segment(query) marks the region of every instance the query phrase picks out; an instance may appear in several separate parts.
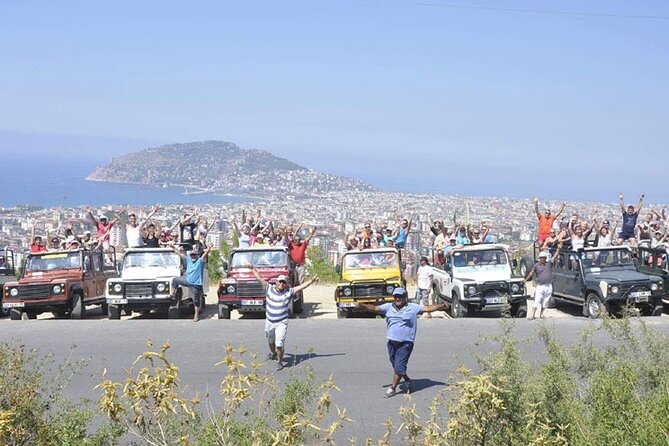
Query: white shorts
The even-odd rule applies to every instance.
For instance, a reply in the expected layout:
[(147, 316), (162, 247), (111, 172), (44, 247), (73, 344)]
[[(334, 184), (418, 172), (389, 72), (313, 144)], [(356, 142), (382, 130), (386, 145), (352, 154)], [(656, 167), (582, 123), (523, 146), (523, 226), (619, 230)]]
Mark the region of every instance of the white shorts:
[(287, 333), (288, 319), (283, 319), (285, 320), (279, 322), (273, 323), (267, 320), (266, 319), (265, 326), (265, 334), (270, 344), (274, 344), (278, 347), (283, 348), (285, 341)]
[(552, 295), (552, 283), (547, 285), (536, 285), (536, 288), (534, 298), (534, 302), (533, 307), (539, 309), (546, 308), (548, 302)]

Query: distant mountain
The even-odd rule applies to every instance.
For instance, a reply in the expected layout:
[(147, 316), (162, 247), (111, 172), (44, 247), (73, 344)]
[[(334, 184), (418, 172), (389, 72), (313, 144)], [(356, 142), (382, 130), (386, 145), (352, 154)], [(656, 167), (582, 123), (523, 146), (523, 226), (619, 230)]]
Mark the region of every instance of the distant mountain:
[(375, 191), (374, 187), (359, 180), (317, 172), (306, 168), (286, 159), (277, 157), (266, 151), (251, 149), (241, 149), (233, 143), (220, 141), (202, 141), (180, 144), (172, 144), (143, 150), (115, 158), (105, 167), (97, 167), (87, 179), (97, 181), (154, 185), (178, 185), (192, 188), (194, 192), (201, 191), (227, 193), (235, 195), (274, 196), (288, 195), (307, 196), (325, 192), (354, 190), (359, 191)]

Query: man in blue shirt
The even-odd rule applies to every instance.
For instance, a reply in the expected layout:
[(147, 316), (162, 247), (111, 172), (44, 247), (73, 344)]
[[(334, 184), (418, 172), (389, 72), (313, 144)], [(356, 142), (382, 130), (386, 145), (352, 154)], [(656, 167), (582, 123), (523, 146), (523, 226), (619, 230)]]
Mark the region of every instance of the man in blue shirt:
[(411, 381), (407, 374), (407, 366), (413, 347), (416, 335), (418, 315), (424, 312), (430, 313), (441, 310), (446, 311), (448, 307), (447, 303), (442, 304), (425, 306), (420, 304), (407, 303), (407, 291), (403, 288), (397, 288), (393, 291), (394, 303), (386, 303), (380, 306), (358, 303), (358, 308), (364, 311), (384, 315), (386, 320), (387, 328), (387, 347), (390, 361), (393, 368), (393, 374), (392, 383), (385, 393), (385, 397), (393, 397), (397, 392), (397, 386), (403, 377), (406, 385), (406, 392), (411, 393)]
[(185, 286), (189, 288), (194, 304), (194, 322), (200, 321), (200, 314), (204, 306), (204, 296), (203, 289), (204, 273), (206, 266), (206, 260), (211, 248), (209, 247), (200, 255), (199, 245), (195, 245), (187, 257), (177, 248), (173, 248), (176, 253), (183, 259), (185, 259), (186, 267), (186, 278), (181, 277), (172, 279), (172, 298), (174, 298), (178, 286)]

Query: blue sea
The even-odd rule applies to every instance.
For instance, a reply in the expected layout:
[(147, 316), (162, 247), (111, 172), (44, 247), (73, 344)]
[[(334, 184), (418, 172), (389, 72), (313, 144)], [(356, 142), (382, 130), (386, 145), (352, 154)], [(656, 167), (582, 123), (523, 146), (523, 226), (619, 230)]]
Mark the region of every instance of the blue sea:
[(84, 179), (98, 166), (104, 165), (110, 160), (102, 157), (88, 156), (84, 158), (54, 155), (38, 156), (15, 153), (3, 153), (0, 162), (2, 169), (2, 186), (0, 186), (0, 207), (9, 207), (19, 205), (33, 205), (47, 207), (89, 205), (95, 207), (107, 204), (118, 205), (130, 204), (134, 205), (173, 204), (223, 204), (237, 202), (249, 202), (254, 200), (245, 197), (223, 196), (209, 194), (183, 195), (183, 188), (167, 188), (150, 186), (94, 182)]

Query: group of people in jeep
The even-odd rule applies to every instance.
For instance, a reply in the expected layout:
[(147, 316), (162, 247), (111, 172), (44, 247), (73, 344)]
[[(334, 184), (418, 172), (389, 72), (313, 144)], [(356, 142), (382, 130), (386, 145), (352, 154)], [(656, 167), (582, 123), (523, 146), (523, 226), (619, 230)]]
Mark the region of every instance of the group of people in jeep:
[(374, 249), (385, 247), (392, 247), (400, 249), (405, 249), (408, 236), (411, 231), (413, 221), (413, 217), (405, 218), (399, 218), (396, 214), (394, 227), (390, 227), (386, 224), (375, 223), (373, 226), (371, 222), (367, 222), (361, 227), (356, 229), (351, 233), (344, 234), (344, 242), (347, 251)]
[(665, 207), (659, 211), (652, 209), (645, 214), (643, 221), (639, 221), (645, 196), (641, 195), (637, 206), (625, 205), (623, 193), (618, 196), (620, 201), (621, 219), (612, 225), (608, 219), (599, 217), (598, 212), (594, 212), (591, 220), (581, 217), (574, 213), (568, 219), (564, 216), (560, 217), (566, 206), (564, 202), (557, 213), (553, 214), (550, 208), (546, 208), (542, 213), (539, 209), (539, 199), (534, 197), (534, 205), (538, 220), (538, 240), (542, 250), (554, 251), (560, 242), (567, 248), (575, 250), (586, 247), (602, 247), (624, 245), (632, 247), (643, 246), (654, 248), (666, 248), (669, 244), (669, 216)]

